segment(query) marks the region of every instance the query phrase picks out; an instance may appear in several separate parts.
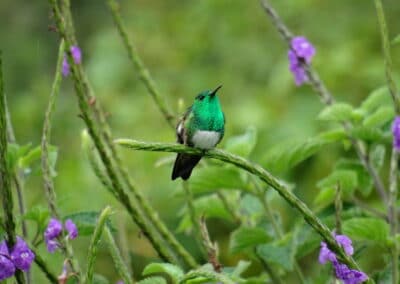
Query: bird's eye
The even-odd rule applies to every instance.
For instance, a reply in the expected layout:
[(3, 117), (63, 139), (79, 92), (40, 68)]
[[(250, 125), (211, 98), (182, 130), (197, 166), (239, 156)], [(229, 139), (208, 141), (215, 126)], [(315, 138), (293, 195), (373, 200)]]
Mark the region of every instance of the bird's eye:
[(204, 99), (206, 97), (204, 95), (200, 95), (197, 97), (200, 101)]

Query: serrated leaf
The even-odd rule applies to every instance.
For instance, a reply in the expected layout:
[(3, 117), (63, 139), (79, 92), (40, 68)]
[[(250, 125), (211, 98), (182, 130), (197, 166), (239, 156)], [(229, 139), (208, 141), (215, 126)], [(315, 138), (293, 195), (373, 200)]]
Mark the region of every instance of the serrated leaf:
[(257, 133), (256, 128), (252, 127), (249, 127), (244, 134), (236, 136), (231, 137), (226, 141), (225, 146), (225, 150), (232, 153), (245, 157), (249, 156), (256, 144), (257, 140)]
[(208, 166), (201, 168), (197, 169), (193, 173), (190, 179), (190, 183), (191, 189), (194, 194), (203, 194), (207, 193), (214, 192), (221, 189), (233, 189), (231, 190), (240, 189), (247, 189), (248, 186), (241, 177), (240, 171), (236, 168), (231, 167), (213, 166)]
[(156, 273), (164, 273), (170, 276), (172, 280), (173, 283), (177, 283), (179, 282), (179, 278), (183, 277), (184, 273), (182, 269), (179, 267), (175, 265), (168, 263), (151, 263), (145, 267), (142, 273), (145, 276)]
[(272, 239), (267, 233), (265, 229), (255, 227), (251, 228), (252, 227), (241, 227), (235, 231), (231, 234), (229, 246), (230, 252), (234, 254), (255, 246), (261, 244), (268, 242)]
[(351, 170), (355, 172), (357, 175), (357, 190), (359, 190), (363, 196), (367, 197), (372, 191), (373, 183), (372, 179), (370, 175), (365, 169), (363, 165), (358, 160), (354, 159), (341, 159), (335, 164), (335, 169), (347, 170)]
[(343, 232), (347, 235), (353, 240), (377, 242), (378, 244), (385, 245), (386, 242), (389, 236), (389, 225), (383, 220), (375, 218), (353, 218), (343, 222)]
[(164, 278), (156, 276), (152, 277), (149, 277), (142, 280), (136, 283), (139, 284), (167, 284), (167, 282)]
[(321, 139), (315, 138), (303, 142), (299, 142), (291, 141), (277, 145), (268, 151), (264, 159), (266, 167), (274, 169), (277, 171), (283, 171), (291, 168), (310, 157), (320, 150), (324, 146), (329, 143)]
[(382, 106), (370, 115), (365, 118), (363, 122), (363, 126), (368, 127), (380, 127), (393, 120), (393, 119), (395, 115), (394, 110), (392, 106)]
[(346, 103), (336, 103), (323, 109), (318, 116), (319, 120), (334, 121), (338, 122), (343, 121), (347, 121), (352, 119), (353, 117), (353, 107), (350, 105)]
[(285, 269), (285, 270), (290, 271), (293, 269), (293, 255), (289, 246), (285, 245), (286, 246), (279, 246), (272, 244), (262, 244), (264, 245), (259, 245), (256, 250), (257, 250), (257, 254), (268, 263), (273, 263), (278, 265)]
[(390, 95), (387, 87), (383, 85), (383, 87), (378, 88), (371, 92), (367, 98), (362, 103), (360, 107), (360, 109), (361, 109), (367, 113), (371, 113), (375, 111), (378, 108), (385, 105), (391, 105), (392, 103)]
[[(78, 229), (80, 237), (81, 236), (87, 236), (92, 234), (93, 233), (96, 226), (97, 220), (100, 212), (92, 211), (82, 211), (84, 212), (80, 212), (64, 216), (63, 220), (70, 219), (76, 224), (76, 225)], [(115, 231), (115, 229), (112, 225), (110, 219), (107, 219), (106, 224), (112, 231)]]

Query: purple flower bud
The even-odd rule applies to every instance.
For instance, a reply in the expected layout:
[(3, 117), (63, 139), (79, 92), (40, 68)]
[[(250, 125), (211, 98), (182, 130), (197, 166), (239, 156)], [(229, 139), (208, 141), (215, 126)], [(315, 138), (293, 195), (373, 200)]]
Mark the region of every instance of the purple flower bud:
[(55, 252), (55, 251), (59, 246), (58, 241), (54, 239), (49, 239), (51, 240), (46, 240), (46, 242), (47, 250), (51, 253)]
[(14, 263), (11, 261), (7, 245), (5, 241), (0, 242), (0, 281), (1, 281), (10, 277), (14, 275), (16, 269)]
[(400, 152), (400, 116), (396, 116), (393, 122), (392, 126), (393, 142), (393, 146), (396, 151)]
[(58, 220), (54, 218), (51, 218), (46, 229), (44, 233), (44, 237), (46, 241), (48, 240), (52, 240), (56, 238), (61, 235), (62, 229), (62, 223)]
[[(82, 58), (82, 54), (80, 48), (77, 46), (71, 46), (70, 50), (75, 64), (81, 64)], [(68, 62), (66, 56), (64, 56), (62, 64), (62, 73), (65, 77), (69, 75), (70, 71), (70, 67)]]
[(321, 247), (319, 255), (319, 262), (322, 264), (329, 262), (327, 261), (332, 262), (336, 260), (336, 255), (331, 251), (330, 251), (325, 242), (321, 242)]
[(11, 259), (16, 267), (21, 270), (25, 271), (29, 270), (33, 261), (35, 257), (34, 253), (31, 251), (26, 243), (22, 238), (17, 236), (16, 243), (11, 253)]
[(305, 70), (304, 69), (301, 64), (301, 60), (310, 65), (312, 59), (316, 52), (314, 46), (304, 37), (299, 36), (295, 37), (291, 40), (291, 48), (288, 52), (289, 66), (292, 73), (294, 77), (296, 85), (299, 86), (306, 82), (309, 80)]
[(345, 235), (336, 235), (335, 238), (338, 244), (342, 246), (344, 250), (347, 255), (353, 255), (354, 251), (352, 244), (352, 242), (350, 238)]
[(75, 239), (78, 235), (78, 231), (76, 226), (71, 219), (67, 219), (65, 222), (65, 228), (68, 232), (68, 237), (71, 239)]

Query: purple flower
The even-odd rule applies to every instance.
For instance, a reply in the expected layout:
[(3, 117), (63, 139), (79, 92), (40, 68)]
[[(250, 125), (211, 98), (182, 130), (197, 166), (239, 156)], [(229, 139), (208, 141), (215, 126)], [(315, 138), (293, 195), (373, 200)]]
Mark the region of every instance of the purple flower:
[(68, 232), (68, 237), (71, 239), (75, 239), (78, 235), (78, 231), (76, 226), (71, 219), (67, 219), (65, 222), (65, 228)]
[[(80, 48), (77, 46), (71, 46), (70, 50), (75, 64), (80, 64), (82, 60), (82, 54)], [(65, 77), (69, 75), (70, 71), (70, 67), (68, 62), (66, 56), (64, 56), (62, 64), (62, 73)]]
[(335, 235), (335, 238), (338, 244), (342, 246), (344, 250), (347, 255), (353, 255), (354, 251), (352, 244), (352, 242), (350, 238), (345, 235)]
[(16, 242), (13, 249), (11, 253), (11, 259), (16, 267), (17, 268), (21, 270), (25, 271), (29, 270), (33, 261), (35, 257), (34, 253), (31, 251), (26, 243), (21, 237), (17, 237)]
[(1, 281), (10, 277), (14, 275), (16, 269), (14, 263), (11, 261), (7, 245), (5, 241), (0, 242), (0, 281)]
[(55, 251), (59, 246), (58, 241), (53, 239), (51, 240), (46, 240), (46, 242), (47, 250), (51, 253), (55, 252)]
[(321, 247), (319, 255), (319, 262), (322, 264), (324, 264), (328, 262), (328, 261), (331, 262), (336, 260), (336, 255), (331, 251), (330, 251), (325, 242), (321, 242)]
[(312, 59), (316, 52), (314, 46), (304, 37), (299, 36), (295, 37), (291, 41), (291, 48), (288, 52), (289, 66), (291, 71), (294, 76), (295, 82), (297, 86), (301, 86), (304, 82), (308, 82), (308, 77), (304, 69), (301, 64), (301, 62), (306, 62), (304, 63), (310, 64)]
[(44, 233), (45, 240), (51, 240), (56, 238), (61, 235), (62, 229), (62, 223), (58, 220), (54, 218), (51, 218), (46, 229)]
[(333, 264), (335, 270), (335, 274), (338, 279), (343, 280), (344, 284), (356, 284), (361, 283), (367, 280), (368, 276), (364, 273), (361, 271), (350, 269), (347, 265), (334, 261)]
[(400, 116), (396, 116), (396, 117), (393, 122), (392, 126), (393, 142), (393, 146), (396, 151), (400, 152)]

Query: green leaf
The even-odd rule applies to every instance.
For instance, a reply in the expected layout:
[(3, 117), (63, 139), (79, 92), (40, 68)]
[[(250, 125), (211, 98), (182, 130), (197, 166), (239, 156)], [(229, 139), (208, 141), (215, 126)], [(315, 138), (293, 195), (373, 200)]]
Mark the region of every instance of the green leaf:
[(380, 127), (393, 120), (393, 119), (395, 115), (394, 110), (392, 106), (382, 106), (369, 116), (366, 117), (363, 122), (363, 126), (368, 127)]
[(303, 142), (290, 141), (286, 143), (282, 143), (278, 145), (269, 150), (263, 160), (266, 167), (274, 169), (277, 171), (283, 171), (287, 170), (291, 168), (310, 157), (320, 150), (324, 146), (329, 143), (319, 138), (313, 138)]
[(400, 34), (399, 34), (392, 40), (392, 44), (395, 45), (400, 43)]
[(221, 189), (247, 189), (248, 185), (244, 181), (241, 176), (240, 171), (236, 168), (232, 167), (212, 166), (209, 166), (201, 168), (195, 170), (190, 180), (191, 191), (195, 194), (203, 194), (207, 193), (214, 192)]
[(285, 270), (290, 271), (293, 269), (293, 255), (290, 247), (286, 245), (284, 246), (279, 246), (275, 244), (262, 244), (264, 245), (259, 245), (257, 248), (257, 254), (268, 263), (273, 263), (278, 265), (285, 269)]
[(167, 284), (167, 282), (164, 278), (156, 276), (152, 277), (149, 277), (142, 280), (136, 283), (139, 284)]
[(38, 226), (39, 224), (39, 229), (43, 229), (46, 227), (48, 218), (50, 217), (50, 213), (47, 207), (46, 207), (38, 205), (33, 207), (27, 212), (25, 214), (23, 217), (23, 219), (27, 220), (31, 220), (37, 222)]
[(249, 127), (244, 134), (236, 136), (231, 137), (226, 141), (225, 146), (225, 150), (232, 153), (245, 157), (249, 156), (256, 144), (257, 138), (257, 133), (256, 128), (252, 127)]
[[(40, 161), (42, 153), (41, 146), (36, 146), (38, 147), (33, 148), (18, 160), (18, 166), (23, 169), (27, 168), (32, 167), (34, 163)], [(58, 148), (54, 146), (49, 146), (48, 150), (49, 152), (49, 162), (51, 170), (51, 173), (54, 177), (55, 173), (55, 166), (57, 158), (57, 154)]]
[(268, 242), (272, 239), (267, 233), (265, 229), (260, 228), (256, 227), (251, 228), (249, 227), (241, 227), (233, 232), (230, 237), (230, 242), (229, 246), (230, 252), (234, 254), (242, 251), (251, 247)]
[(343, 127), (339, 127), (341, 128), (338, 128), (320, 133), (318, 137), (323, 141), (327, 143), (331, 143), (347, 139), (347, 135)]
[(374, 168), (379, 169), (377, 170), (381, 169), (384, 163), (385, 154), (386, 150), (384, 146), (379, 144), (378, 145), (374, 145), (371, 149), (369, 154), (371, 163), (372, 164)]
[(343, 222), (343, 232), (347, 235), (352, 239), (355, 240), (376, 242), (380, 244), (385, 245), (386, 242), (389, 236), (389, 225), (383, 220), (376, 218), (353, 218)]
[(246, 261), (240, 260), (239, 262), (231, 273), (232, 277), (239, 277), (250, 267), (251, 263), (250, 261)]
[(358, 127), (354, 127), (351, 131), (351, 135), (355, 138), (357, 138), (363, 140), (367, 142), (385, 142), (386, 138), (384, 134), (381, 130), (377, 128), (373, 128), (362, 126)]
[[(82, 211), (84, 212), (80, 212), (64, 216), (63, 220), (70, 219), (76, 224), (76, 225), (78, 229), (80, 237), (81, 236), (88, 236), (92, 234), (93, 233), (96, 226), (98, 215), (99, 217), (99, 212), (95, 211)], [(112, 225), (110, 219), (107, 219), (106, 224), (112, 231), (115, 231), (115, 229)]]
[(375, 111), (378, 108), (385, 105), (391, 105), (392, 103), (390, 95), (387, 87), (383, 86), (371, 92), (369, 96), (368, 96), (366, 100), (364, 100), (360, 107), (360, 109), (361, 109), (367, 113), (371, 113)]
[(15, 170), (18, 164), (19, 159), (25, 155), (27, 154), (31, 147), (31, 143), (21, 146), (17, 144), (13, 143), (8, 143), (7, 154), (7, 163), (10, 169), (13, 171)]
[(350, 120), (353, 118), (353, 107), (350, 105), (346, 103), (337, 103), (330, 106), (324, 108), (320, 114), (319, 113), (318, 118), (321, 120), (332, 121), (336, 121), (338, 122)]
[(106, 278), (102, 275), (96, 273), (95, 275), (94, 273), (93, 282), (91, 283), (96, 284), (108, 284), (110, 283), (107, 278)]
[(339, 170), (341, 169), (333, 171), (328, 177), (327, 177), (319, 181), (317, 185), (320, 188), (325, 188), (329, 187), (336, 188), (337, 185), (340, 184), (343, 193), (346, 194), (351, 194), (357, 185), (358, 184), (357, 175), (353, 170)]
[(335, 188), (333, 187), (328, 187), (326, 188), (322, 188), (318, 193), (313, 202), (315, 206), (317, 206), (321, 208), (323, 208), (331, 204), (332, 204), (335, 199)]
[(363, 196), (367, 197), (372, 191), (373, 186), (373, 182), (371, 177), (359, 160), (353, 159), (341, 159), (335, 164), (335, 169), (347, 170), (351, 170), (355, 172), (357, 175), (357, 190), (360, 191)]
[(172, 280), (173, 283), (178, 283), (180, 278), (183, 277), (184, 273), (182, 269), (179, 267), (175, 265), (168, 263), (151, 263), (145, 267), (142, 274), (145, 276), (156, 273), (164, 273), (170, 276)]

